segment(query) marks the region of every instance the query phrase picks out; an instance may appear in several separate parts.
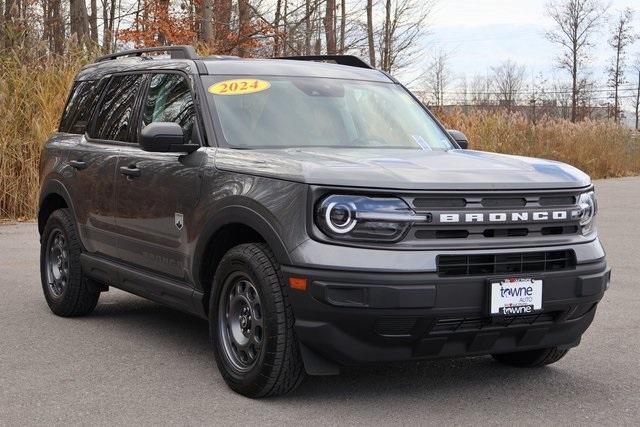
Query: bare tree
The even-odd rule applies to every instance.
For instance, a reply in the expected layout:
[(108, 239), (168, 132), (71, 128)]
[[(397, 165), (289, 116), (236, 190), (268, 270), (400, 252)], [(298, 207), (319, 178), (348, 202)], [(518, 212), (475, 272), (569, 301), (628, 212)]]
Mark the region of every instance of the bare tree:
[(214, 14), (214, 0), (202, 0), (202, 23), (201, 25), (200, 36), (203, 42), (209, 46), (213, 45), (214, 39), (213, 14)]
[(491, 103), (492, 87), (492, 83), (491, 79), (486, 76), (477, 74), (472, 77), (469, 87), (469, 94), (473, 105), (478, 106), (486, 107)]
[(390, 72), (390, 64), (389, 57), (390, 59), (391, 41), (391, 21), (392, 7), (391, 9), (392, 0), (385, 0), (385, 19), (383, 28), (383, 32), (382, 45), (380, 51), (381, 58), (380, 61), (380, 67), (384, 71)]
[(0, 0), (0, 50), (1, 52), (4, 48), (5, 36), (5, 8), (4, 1)]
[(629, 8), (627, 8), (620, 13), (613, 29), (613, 35), (608, 44), (613, 48), (615, 53), (611, 64), (608, 70), (609, 74), (609, 85), (613, 91), (613, 113), (615, 122), (619, 122), (621, 115), (621, 111), (619, 99), (619, 88), (626, 83), (625, 74), (626, 48), (636, 39), (631, 24), (633, 17), (633, 11)]
[(4, 0), (0, 0), (0, 50), (1, 52), (4, 48), (5, 42), (5, 9)]
[(88, 15), (85, 0), (69, 0), (70, 34), (76, 37), (79, 44), (84, 44), (90, 36), (89, 23)]
[(595, 95), (596, 82), (588, 76), (585, 76), (580, 79), (578, 83), (578, 97), (577, 120), (583, 120), (589, 118), (603, 118), (593, 115), (598, 112), (598, 101)]
[[(282, 21), (281, 30), (283, 42), (282, 51), (283, 55), (288, 55), (290, 46), (290, 42), (291, 34), (289, 26), (289, 0), (282, 0), (282, 8), (283, 8), (282, 12), (281, 21)], [(281, 28), (275, 27), (279, 30)]]
[(555, 0), (547, 5), (547, 12), (555, 24), (555, 29), (547, 34), (547, 38), (552, 42), (561, 46), (562, 53), (557, 59), (559, 67), (566, 70), (571, 74), (572, 86), (571, 121), (575, 123), (577, 116), (579, 83), (581, 68), (587, 57), (588, 51), (591, 46), (591, 38), (607, 8), (598, 0)]
[(335, 18), (336, 0), (326, 0), (326, 10), (325, 15), (323, 20), (325, 32), (327, 55), (336, 55), (336, 37)]
[(369, 54), (369, 60), (371, 65), (375, 66), (376, 62), (375, 48), (374, 41), (373, 13), (373, 0), (367, 0), (366, 8), (367, 22), (366, 26), (367, 28), (367, 38)]
[(640, 131), (640, 54), (634, 66), (634, 70), (637, 75), (637, 81), (636, 96), (634, 101), (635, 119), (635, 129)]
[(98, 45), (98, 41), (99, 35), (98, 36), (97, 9), (97, 0), (90, 0), (90, 5), (91, 13), (88, 17), (90, 30), (90, 38), (92, 42), (96, 45)]
[(510, 110), (514, 106), (518, 96), (523, 87), (524, 83), (525, 68), (508, 59), (498, 66), (492, 68), (494, 87), (500, 104), (505, 106)]
[(62, 54), (64, 49), (64, 24), (62, 14), (62, 7), (61, 0), (43, 0), (42, 4), (43, 24), (43, 29), (42, 39), (47, 42), (49, 51), (56, 54)]
[(4, 15), (2, 31), (4, 36), (4, 40), (3, 43), (5, 48), (9, 48), (14, 46), (16, 35), (16, 29), (19, 28), (19, 22), (20, 18), (19, 13), (19, 4), (18, 0), (4, 0), (4, 9), (2, 12)]
[[(247, 26), (249, 25), (251, 18), (251, 10), (249, 4), (249, 0), (238, 0), (238, 39), (240, 40), (247, 37)], [(238, 52), (238, 56), (243, 57), (247, 54), (246, 50), (243, 43), (239, 43)]]
[(546, 88), (548, 85), (547, 80), (542, 72), (536, 75), (532, 75), (531, 82), (530, 91), (528, 99), (530, 107), (529, 117), (532, 123), (536, 124), (539, 116), (547, 114), (548, 116), (550, 104)]
[(418, 42), (427, 31), (427, 21), (431, 13), (434, 4), (434, 0), (385, 0), (385, 15), (382, 31), (379, 31), (379, 46), (380, 58), (377, 66), (384, 71), (391, 73), (406, 66), (415, 59), (414, 54), (419, 51), (420, 47)]
[(347, 23), (346, 4), (346, 0), (341, 0), (341, 4), (340, 9), (341, 9), (340, 24), (340, 43), (339, 54), (345, 54), (346, 38), (346, 27)]
[[(228, 36), (231, 30), (231, 24), (232, 8), (233, 4), (232, 0), (213, 0), (213, 27), (214, 45), (216, 50), (225, 45), (225, 40)], [(229, 53), (227, 52), (219, 52), (222, 53)]]
[(556, 115), (563, 119), (569, 119), (571, 115), (572, 99), (572, 90), (571, 86), (568, 82), (560, 81), (555, 80), (551, 86), (552, 102), (556, 105), (557, 109)]
[(467, 107), (469, 103), (469, 97), (467, 77), (468, 76), (464, 75), (459, 78), (458, 87), (458, 92), (455, 100), (457, 103)]
[(273, 51), (276, 57), (280, 55), (281, 46), (280, 31), (280, 22), (282, 18), (282, 0), (277, 0), (276, 3), (275, 15), (273, 23), (274, 32)]
[[(115, 44), (115, 27), (117, 3), (117, 0), (101, 0), (103, 20), (103, 35), (102, 50), (105, 52), (111, 52)], [(145, 8), (143, 13), (147, 13)]]
[(448, 65), (448, 54), (442, 50), (438, 50), (433, 56), (426, 73), (423, 78), (425, 89), (425, 99), (423, 100), (426, 104), (438, 107), (444, 106), (445, 100), (445, 93), (452, 80), (451, 72)]

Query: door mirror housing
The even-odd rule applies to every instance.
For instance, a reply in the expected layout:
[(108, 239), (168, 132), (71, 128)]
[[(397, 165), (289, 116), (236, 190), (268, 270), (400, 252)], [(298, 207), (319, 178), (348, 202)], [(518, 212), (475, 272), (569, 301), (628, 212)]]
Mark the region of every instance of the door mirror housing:
[(449, 134), (455, 141), (460, 147), (462, 149), (467, 149), (469, 144), (468, 140), (465, 134), (460, 131), (452, 129), (446, 131), (449, 133)]
[(140, 134), (140, 145), (144, 151), (153, 152), (167, 152), (190, 153), (198, 149), (200, 145), (194, 144), (186, 144), (184, 138), (184, 132), (179, 124), (172, 122), (153, 122), (143, 128)]

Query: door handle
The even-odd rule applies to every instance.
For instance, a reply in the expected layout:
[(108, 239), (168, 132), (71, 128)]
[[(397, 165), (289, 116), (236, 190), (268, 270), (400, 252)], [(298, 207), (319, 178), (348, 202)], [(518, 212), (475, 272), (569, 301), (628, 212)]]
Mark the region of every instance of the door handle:
[(141, 170), (133, 165), (129, 166), (124, 166), (120, 167), (120, 172), (124, 175), (125, 175), (131, 178), (138, 177), (141, 175)]
[(70, 166), (77, 170), (81, 170), (85, 169), (88, 165), (87, 166), (87, 162), (80, 160), (73, 160), (69, 161)]

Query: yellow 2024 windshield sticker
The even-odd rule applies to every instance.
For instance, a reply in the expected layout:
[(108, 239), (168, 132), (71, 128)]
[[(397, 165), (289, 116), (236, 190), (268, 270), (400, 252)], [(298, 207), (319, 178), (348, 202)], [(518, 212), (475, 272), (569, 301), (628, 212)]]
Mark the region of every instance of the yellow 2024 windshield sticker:
[(234, 79), (232, 80), (228, 80), (222, 81), (210, 86), (207, 90), (214, 95), (241, 95), (259, 92), (270, 88), (271, 84), (267, 81), (255, 79)]

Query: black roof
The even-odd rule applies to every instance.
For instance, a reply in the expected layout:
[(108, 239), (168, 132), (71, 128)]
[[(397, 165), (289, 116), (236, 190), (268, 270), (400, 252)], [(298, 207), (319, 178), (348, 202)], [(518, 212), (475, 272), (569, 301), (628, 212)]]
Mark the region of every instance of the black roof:
[[(180, 70), (190, 74), (211, 75), (260, 75), (338, 78), (370, 81), (391, 82), (391, 78), (384, 73), (373, 68), (360, 58), (348, 55), (316, 56), (306, 56), (268, 59), (246, 59), (229, 56), (219, 56), (199, 57), (191, 46), (170, 46), (172, 47), (137, 49), (99, 57), (95, 62), (84, 67), (78, 75), (77, 80), (93, 80), (116, 72), (154, 70)], [(151, 56), (150, 53), (164, 53), (169, 55)]]

